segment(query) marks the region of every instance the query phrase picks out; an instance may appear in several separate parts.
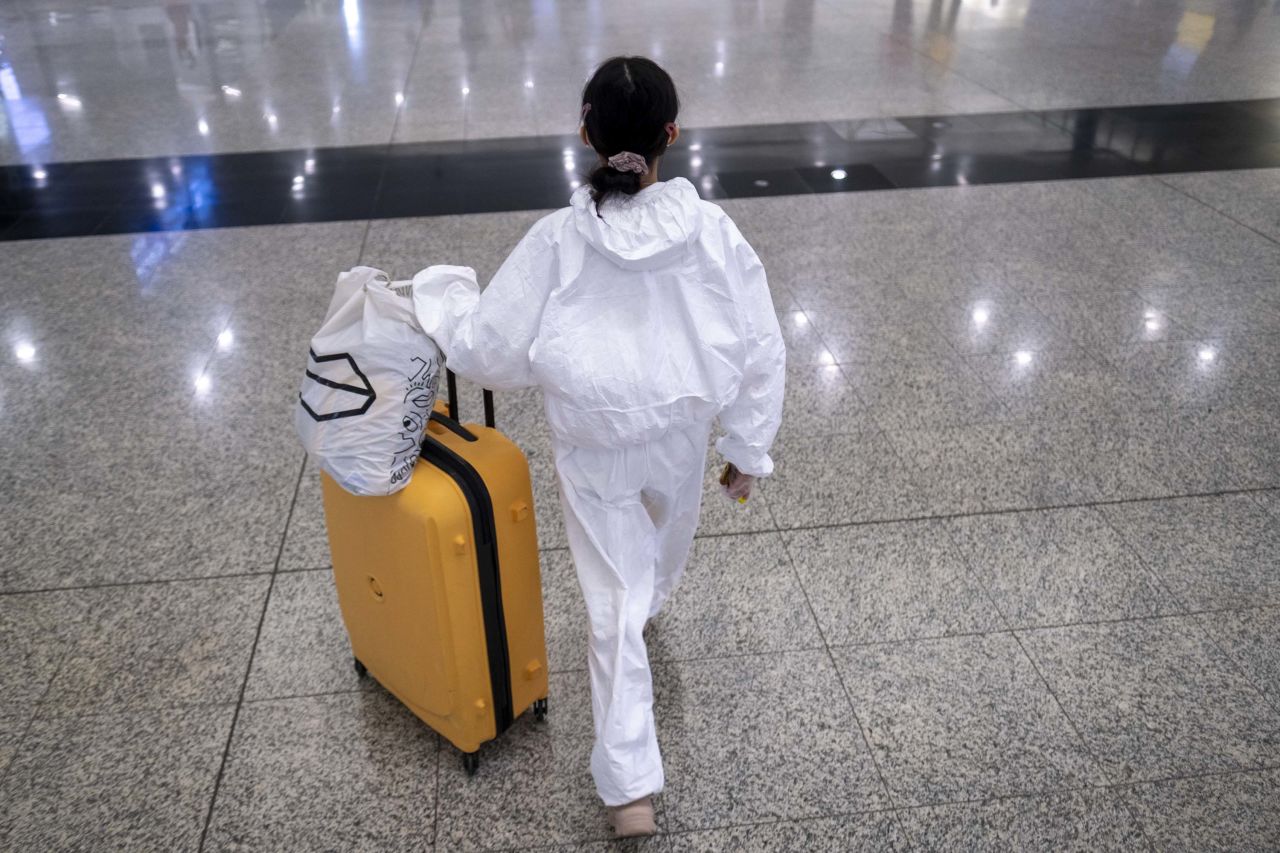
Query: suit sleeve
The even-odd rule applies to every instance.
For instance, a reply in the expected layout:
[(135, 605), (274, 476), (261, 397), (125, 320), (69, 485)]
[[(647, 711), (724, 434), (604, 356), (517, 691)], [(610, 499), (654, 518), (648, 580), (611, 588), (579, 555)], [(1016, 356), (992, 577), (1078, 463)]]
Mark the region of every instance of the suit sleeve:
[(744, 372), (736, 398), (721, 412), (720, 423), (727, 434), (717, 442), (717, 449), (723, 457), (745, 474), (760, 477), (771, 475), (774, 466), (770, 451), (781, 422), (785, 389), (785, 348), (764, 269), (758, 257), (735, 226), (726, 219), (727, 239), (726, 259), (732, 267), (731, 280), (736, 279), (739, 305), (742, 309), (746, 348)]
[(474, 271), (468, 267), (432, 266), (416, 274), (413, 281), (415, 312), (425, 331), (445, 353), (447, 367), (468, 380), (494, 390), (514, 390), (535, 384), (529, 353), (538, 334), (543, 310), (556, 274), (555, 254), (543, 227), (535, 226), (513, 250), (484, 291), (480, 291)]

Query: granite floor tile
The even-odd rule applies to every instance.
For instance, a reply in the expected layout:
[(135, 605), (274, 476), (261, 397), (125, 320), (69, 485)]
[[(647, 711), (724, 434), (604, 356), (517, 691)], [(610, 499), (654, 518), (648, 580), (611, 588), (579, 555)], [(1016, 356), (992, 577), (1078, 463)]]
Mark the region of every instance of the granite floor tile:
[(1262, 507), (1278, 517), (1280, 517), (1280, 490), (1272, 490), (1256, 492), (1252, 494), (1253, 499)]
[(11, 701), (0, 715), (0, 780), (4, 777), (13, 758), (17, 753), (21, 741), (35, 713), (35, 704), (20, 705)]
[(332, 571), (328, 570), (283, 572), (276, 576), (259, 636), (245, 693), (246, 699), (263, 699), (372, 688), (372, 679), (360, 679), (355, 674), (350, 643), (338, 604)]
[(759, 820), (791, 820), (876, 810), (889, 804), (874, 765), (848, 705), (839, 701), (840, 683), (825, 650), (667, 664), (655, 667), (655, 708), (667, 779), (663, 798), (663, 825), (670, 831), (710, 828)]
[(650, 837), (619, 839), (574, 843), (538, 848), (553, 853), (631, 853), (631, 851), (668, 851), (669, 839), (664, 834)]
[(1034, 298), (1032, 302), (1036, 309), (1058, 327), (1064, 329), (1075, 344), (1084, 347), (1146, 343), (1162, 341), (1191, 341), (1196, 339), (1197, 333), (1132, 293), (1115, 291), (1077, 293), (1059, 292)]
[(1051, 795), (906, 809), (898, 813), (916, 849), (926, 850), (1009, 851), (1120, 851), (1149, 850), (1150, 846), (1121, 797), (1109, 790), (1079, 791)]
[(1193, 616), (1164, 618), (1034, 630), (1022, 634), (1022, 640), (1064, 708), (1113, 781), (1153, 780), (1172, 775), (1255, 768), (1280, 759), (1280, 713), (1264, 700), (1256, 688), (1241, 676), (1232, 661), (1207, 637)]
[(1152, 246), (1171, 254), (1184, 254), (1212, 267), (1244, 277), (1266, 273), (1280, 263), (1280, 248), (1275, 243), (1153, 177), (1143, 177), (1106, 181), (1089, 182), (1087, 190), (1115, 212), (1109, 215), (1100, 212), (1099, 218), (1115, 223), (1117, 227), (1139, 235)]
[(1013, 637), (1006, 633), (834, 650), (845, 687), (898, 807), (1087, 787), (1106, 781), (1038, 674)]
[(657, 836), (594, 841), (554, 845), (535, 849), (551, 853), (629, 853), (636, 851), (668, 851), (670, 842), (668, 836), (659, 834)]
[[(32, 496), (25, 509), (3, 523), (6, 534), (12, 534), (8, 560), (0, 568), (0, 588), (18, 590), (135, 581), (149, 581), (270, 570), (276, 559), (302, 456), (293, 446), (286, 450), (215, 433), (178, 413), (151, 412), (138, 420), (139, 432), (132, 438), (95, 438), (82, 449), (90, 456), (76, 473), (59, 474), (61, 484)], [(257, 465), (244, 466), (244, 458), (257, 458)], [(135, 460), (136, 465), (120, 465), (120, 458)], [(182, 453), (169, 452), (174, 447), (186, 448)]]
[(1221, 408), (1226, 406), (1253, 407), (1274, 413), (1280, 410), (1280, 396), (1271, 388), (1242, 348), (1229, 341), (1202, 341), (1198, 342), (1170, 342), (1098, 349), (1098, 355), (1114, 365), (1134, 398), (1135, 406), (1154, 411)]
[(850, 362), (840, 366), (858, 395), (865, 402), (869, 414), (882, 429), (889, 432), (925, 428), (940, 428), (1007, 419), (1007, 409), (966, 363), (956, 358), (922, 359), (901, 358), (871, 362)]
[(270, 578), (261, 575), (218, 579), (100, 588), (87, 592), (88, 607), (81, 635), (67, 654), (43, 701), (46, 713), (56, 715), (235, 702), (249, 662), (249, 656)]
[(1138, 402), (1130, 391), (1123, 377), (1112, 367), (1087, 351), (1076, 348), (1064, 347), (1039, 352), (1023, 351), (1017, 353), (972, 357), (966, 361), (1013, 417), (1029, 419), (1055, 419), (1078, 414), (1107, 414), (1127, 411)]
[(1238, 666), (1251, 683), (1261, 691), (1276, 708), (1280, 710), (1280, 607), (1232, 611), (1220, 611), (1201, 614), (1197, 619), (1209, 635)]
[(1011, 627), (1028, 627), (1146, 616), (1177, 612), (1179, 606), (1126, 543), (1094, 508), (1063, 509), (958, 518), (946, 523), (953, 540)]
[(910, 479), (908, 489), (918, 496), (924, 511), (920, 514), (939, 515), (1045, 506), (1060, 480), (1063, 449), (1051, 447), (1047, 427), (1041, 424), (1003, 422), (944, 428), (906, 430), (887, 433), (888, 439), (904, 463)]
[(550, 672), (585, 671), (588, 665), (588, 653), (589, 621), (573, 561), (567, 549), (540, 552), (548, 668)]
[(787, 366), (784, 416), (778, 435), (818, 436), (842, 433), (858, 433), (876, 428), (870, 412), (846, 378), (842, 368), (833, 364), (829, 365), (812, 366), (800, 364)]
[(539, 545), (539, 549), (566, 548), (568, 543), (564, 524), (562, 507), (553, 456), (548, 452), (531, 452), (527, 455), (533, 487), (534, 503)]
[(782, 537), (775, 533), (706, 537), (696, 540), (685, 575), (660, 614), (651, 621), (646, 636), (651, 660), (676, 660), (821, 648), (822, 641), (804, 600), (804, 595), (790, 565)]
[(1130, 411), (1066, 413), (1057, 419), (1050, 419), (1033, 427), (1041, 441), (1047, 473), (1039, 491), (1043, 506), (1051, 506), (1160, 497), (1169, 494), (1169, 472), (1160, 467), (1160, 456), (1152, 451), (1153, 438), (1134, 425), (1142, 423)]
[(434, 733), (385, 691), (370, 692), (247, 703), (241, 709), (212, 815), (206, 846), (210, 850), (274, 849), (429, 850), (434, 830), (438, 739)]
[(841, 434), (829, 436), (790, 436), (777, 442), (774, 449), (775, 471), (762, 490), (767, 497), (769, 508), (780, 529), (912, 517), (922, 514), (923, 507), (908, 470), (884, 436), (876, 431), (862, 434)]
[(1190, 280), (1176, 279), (1167, 286), (1161, 280), (1148, 285), (1137, 284), (1135, 288), (1149, 304), (1177, 319), (1184, 326), (1197, 333), (1199, 338), (1207, 340), (1228, 341), (1246, 335), (1274, 336), (1280, 328), (1280, 295), (1276, 292), (1274, 272), (1264, 272), (1260, 282), (1241, 274), (1215, 269), (1188, 276)]
[[(84, 630), (92, 594), (83, 590), (68, 590), (36, 593), (0, 595), (0, 647), (6, 651), (0, 659), (0, 690), (6, 710), (29, 709), (42, 698), (66, 658)], [(29, 719), (31, 715), (24, 710), (23, 719)]]
[(1132, 432), (1136, 450), (1165, 484), (1164, 495), (1202, 494), (1268, 486), (1280, 481), (1280, 430), (1274, 420), (1257, 411), (1229, 407), (1217, 409), (1183, 409), (1164, 412), (1135, 412), (1122, 421), (1121, 429)]
[(323, 506), (319, 468), (312, 459), (307, 458), (285, 536), (285, 540), (278, 567), (283, 570), (327, 568), (331, 563)]
[(990, 601), (951, 542), (942, 523), (925, 521), (785, 532), (786, 545), (827, 643), (833, 645), (900, 641), (998, 630), (1004, 626)]
[(954, 356), (955, 350), (934, 325), (922, 315), (904, 305), (895, 310), (877, 314), (873, 308), (848, 309), (821, 304), (801, 295), (807, 314), (837, 363), (856, 361), (877, 362), (910, 353), (922, 358), (945, 358)]
[(1164, 182), (1212, 207), (1227, 216), (1280, 241), (1280, 207), (1277, 197), (1280, 192), (1280, 169), (1252, 169), (1231, 172), (1218, 172), (1199, 174), (1177, 175), (1161, 178)]
[[(549, 714), (540, 724), (527, 714), (497, 740), (481, 748), (478, 773), (468, 777), (456, 750), (444, 743), (440, 754), (436, 847), (439, 851), (504, 849), (611, 840), (612, 835), (589, 772), (592, 730), (588, 679), (585, 671), (554, 674), (550, 678)], [(659, 824), (663, 824), (663, 798), (658, 798)], [(658, 717), (659, 732), (664, 728), (663, 716)]]
[(89, 838), (95, 846), (134, 850), (194, 849), (198, 846), (232, 719), (232, 705), (180, 710), (98, 714), (80, 717), (41, 717), (32, 724), (0, 787), (5, 814), (0, 823), (0, 847), (7, 850), (83, 849)]
[[(770, 509), (770, 494), (774, 487), (771, 477), (754, 485), (750, 498), (745, 505), (727, 497), (719, 481), (726, 463), (715, 450), (714, 439), (708, 455), (706, 472), (704, 478), (702, 504), (698, 535), (703, 536), (766, 531), (776, 529), (775, 519)], [(775, 453), (775, 466), (778, 461)]]
[(842, 817), (760, 824), (673, 834), (668, 839), (668, 849), (676, 853), (767, 853), (783, 850), (835, 853), (839, 851), (904, 851), (910, 849), (904, 832), (897, 818), (890, 812), (885, 811)]
[(1185, 853), (1209, 850), (1253, 851), (1257, 853), (1274, 850), (1280, 828), (1280, 771), (1234, 773), (1137, 785), (1119, 789), (1137, 816), (1138, 824), (1157, 850)]
[(799, 309), (786, 311), (775, 305), (786, 348), (787, 362), (789, 366), (827, 366), (835, 364), (835, 358), (829, 349), (806, 312)]
[(1273, 569), (1280, 561), (1280, 526), (1246, 494), (1161, 501), (1141, 502), (1104, 507), (1101, 511), (1169, 590), (1188, 608), (1244, 607), (1280, 602), (1280, 578)]
[(1007, 296), (998, 298), (928, 304), (922, 307), (922, 314), (937, 326), (946, 340), (961, 354), (972, 355), (1000, 353), (1031, 352), (1070, 344), (1070, 336), (1062, 329), (1056, 326), (1021, 297)]

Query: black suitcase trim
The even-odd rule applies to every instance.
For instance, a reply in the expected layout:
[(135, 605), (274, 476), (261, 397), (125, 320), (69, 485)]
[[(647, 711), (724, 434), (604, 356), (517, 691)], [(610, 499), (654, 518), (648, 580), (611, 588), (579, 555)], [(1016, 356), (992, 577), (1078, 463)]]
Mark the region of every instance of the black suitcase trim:
[(496, 526), (491, 496), (480, 474), (462, 457), (427, 435), (422, 443), (421, 458), (434, 465), (455, 480), (468, 502), (472, 518), (492, 692), (496, 734), (500, 734), (512, 724), (514, 718), (508, 643), (502, 602)]

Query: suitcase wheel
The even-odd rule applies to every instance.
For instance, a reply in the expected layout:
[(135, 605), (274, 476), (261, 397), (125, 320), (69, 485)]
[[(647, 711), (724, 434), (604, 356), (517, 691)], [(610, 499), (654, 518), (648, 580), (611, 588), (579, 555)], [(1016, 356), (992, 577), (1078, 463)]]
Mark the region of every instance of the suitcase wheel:
[(462, 753), (462, 759), (463, 767), (468, 776), (472, 776), (477, 772), (479, 764), (479, 752)]
[(535, 700), (533, 706), (533, 710), (537, 721), (544, 721), (546, 717), (548, 708), (548, 700), (545, 698)]
[(368, 673), (368, 671), (364, 664), (357, 658), (353, 658), (354, 669), (358, 677), (362, 679), (366, 677)]

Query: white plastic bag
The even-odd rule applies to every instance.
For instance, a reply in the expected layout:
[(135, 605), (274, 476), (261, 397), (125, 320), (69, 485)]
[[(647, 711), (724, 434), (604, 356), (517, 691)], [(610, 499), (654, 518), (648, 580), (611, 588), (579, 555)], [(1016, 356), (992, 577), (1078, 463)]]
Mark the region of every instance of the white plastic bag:
[(384, 272), (368, 267), (357, 267), (340, 275), (325, 321), (312, 340), (294, 421), (303, 445), (324, 471), (346, 490), (357, 495), (389, 495), (403, 488), (409, 481), (436, 398), (443, 362), (441, 351), (423, 331), (414, 314), (411, 282), (392, 283)]

